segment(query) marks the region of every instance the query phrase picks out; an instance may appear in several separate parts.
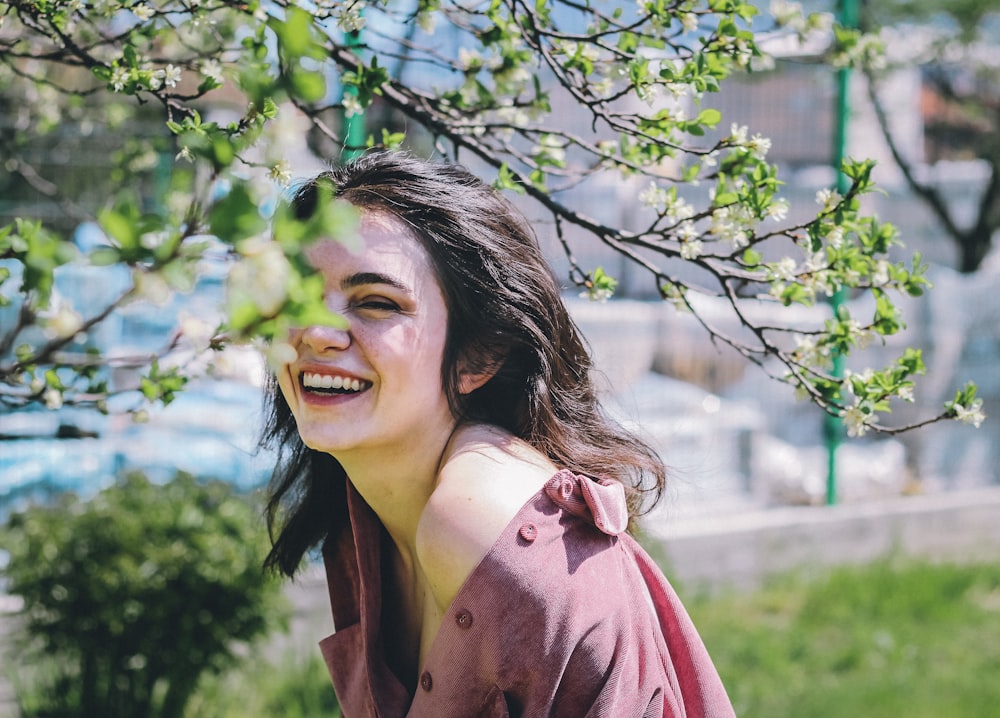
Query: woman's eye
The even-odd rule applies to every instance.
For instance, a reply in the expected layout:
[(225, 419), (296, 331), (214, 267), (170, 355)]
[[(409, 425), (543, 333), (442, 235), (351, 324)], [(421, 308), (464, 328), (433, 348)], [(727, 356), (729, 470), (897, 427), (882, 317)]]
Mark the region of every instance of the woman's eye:
[(381, 298), (369, 298), (357, 302), (356, 307), (363, 309), (369, 309), (379, 311), (397, 311), (399, 308), (397, 304), (389, 299)]

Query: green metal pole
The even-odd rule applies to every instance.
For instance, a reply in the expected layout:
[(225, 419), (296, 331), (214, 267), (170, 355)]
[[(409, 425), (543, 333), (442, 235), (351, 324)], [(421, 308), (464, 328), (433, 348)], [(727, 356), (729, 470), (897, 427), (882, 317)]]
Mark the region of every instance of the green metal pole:
[[(836, 101), (836, 119), (832, 158), (832, 163), (836, 172), (836, 189), (842, 194), (846, 193), (850, 186), (847, 178), (840, 170), (846, 151), (850, 106), (849, 92), (851, 71), (849, 67), (844, 67), (837, 72), (836, 81), (837, 92)], [(841, 418), (827, 414), (825, 418), (824, 431), (827, 448), (827, 466), (826, 503), (831, 506), (837, 502), (837, 451), (842, 439), (843, 429)], [(846, 28), (856, 28), (858, 23), (858, 0), (839, 0), (839, 23)], [(834, 353), (832, 371), (833, 376), (839, 379), (844, 376), (844, 357), (838, 353)], [(844, 289), (840, 289), (832, 296), (830, 302), (833, 313), (837, 314), (845, 299)]]
[[(345, 144), (344, 155), (346, 160), (350, 161), (363, 153), (367, 140), (364, 112), (350, 115), (344, 112), (344, 138)], [(358, 30), (347, 33), (347, 45), (356, 52), (362, 45), (361, 34)], [(343, 90), (345, 94), (357, 95), (357, 87), (347, 87)]]

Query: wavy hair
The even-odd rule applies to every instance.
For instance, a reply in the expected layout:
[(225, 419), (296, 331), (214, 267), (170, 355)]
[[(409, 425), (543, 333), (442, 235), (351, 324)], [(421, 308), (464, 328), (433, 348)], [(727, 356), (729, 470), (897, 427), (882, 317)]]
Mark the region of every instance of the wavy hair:
[[(347, 165), (323, 173), (302, 185), (290, 201), (296, 217), (307, 220), (331, 194), (366, 212), (389, 213), (407, 225), (429, 255), (445, 298), (448, 320), (441, 377), (452, 412), (459, 422), (484, 423), (501, 427), (536, 448), (557, 465), (588, 476), (615, 479), (625, 484), (633, 516), (659, 499), (665, 480), (665, 466), (651, 448), (610, 419), (600, 406), (591, 377), (592, 361), (585, 345), (562, 300), (558, 286), (524, 217), (501, 194), (459, 165), (420, 160), (399, 152), (372, 152)], [(271, 481), (265, 513), (273, 545), (264, 565), (292, 577), (307, 552), (335, 537), (347, 524), (344, 487), (347, 476), (335, 457), (307, 448), (299, 437), (294, 418), (272, 374), (265, 393), (267, 418), (261, 444), (277, 450), (278, 462)], [(485, 385), (466, 395), (459, 391), (459, 366), (477, 362), (496, 372)]]

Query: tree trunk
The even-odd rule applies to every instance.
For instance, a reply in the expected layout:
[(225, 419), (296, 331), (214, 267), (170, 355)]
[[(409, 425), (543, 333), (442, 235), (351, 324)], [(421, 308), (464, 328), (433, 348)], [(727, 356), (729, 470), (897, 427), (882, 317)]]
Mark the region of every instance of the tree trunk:
[(956, 237), (959, 254), (959, 271), (964, 274), (968, 274), (976, 272), (991, 249), (993, 230), (988, 227), (977, 227)]

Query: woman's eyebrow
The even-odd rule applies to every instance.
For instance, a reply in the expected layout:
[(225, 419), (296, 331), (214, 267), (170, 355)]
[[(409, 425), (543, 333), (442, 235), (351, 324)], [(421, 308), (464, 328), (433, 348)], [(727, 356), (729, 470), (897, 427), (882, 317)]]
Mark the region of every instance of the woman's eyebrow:
[(366, 285), (377, 284), (382, 284), (390, 286), (405, 292), (411, 292), (409, 287), (391, 276), (376, 272), (360, 272), (345, 277), (341, 282), (341, 289), (346, 290)]

